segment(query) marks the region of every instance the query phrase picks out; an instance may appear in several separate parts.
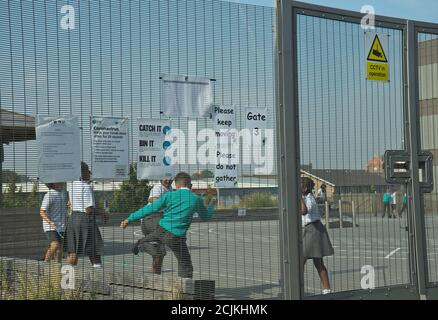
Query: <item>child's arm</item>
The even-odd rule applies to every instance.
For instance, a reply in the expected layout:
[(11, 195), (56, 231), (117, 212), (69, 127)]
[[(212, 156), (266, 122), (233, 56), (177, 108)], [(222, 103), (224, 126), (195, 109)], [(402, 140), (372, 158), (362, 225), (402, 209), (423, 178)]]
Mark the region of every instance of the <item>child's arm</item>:
[(121, 228), (126, 228), (128, 224), (155, 213), (157, 213), (165, 207), (167, 202), (168, 195), (166, 192), (166, 194), (162, 196), (153, 202), (148, 204), (142, 208), (129, 215), (129, 217), (121, 223)]
[(56, 229), (56, 226), (54, 222), (50, 220), (50, 219), (46, 210), (41, 208), (40, 211), (40, 215), (42, 219), (48, 223), (51, 227)]
[(47, 212), (51, 206), (52, 202), (52, 198), (49, 193), (46, 193), (46, 194), (43, 199), (40, 210), (40, 215), (42, 219), (43, 220), (49, 224), (52, 228), (56, 228), (56, 227), (55, 223), (51, 221), (48, 215), (48, 212)]
[(214, 205), (210, 202), (207, 208), (205, 207), (204, 202), (202, 198), (198, 198), (197, 208), (197, 212), (201, 218), (201, 219), (206, 220), (210, 219), (214, 213), (215, 209)]

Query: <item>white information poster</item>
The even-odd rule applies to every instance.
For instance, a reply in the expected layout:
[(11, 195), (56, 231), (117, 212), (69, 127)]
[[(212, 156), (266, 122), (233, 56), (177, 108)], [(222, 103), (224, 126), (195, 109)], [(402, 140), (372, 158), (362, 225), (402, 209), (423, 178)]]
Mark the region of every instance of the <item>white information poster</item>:
[(171, 159), (164, 154), (166, 150), (171, 147), (171, 143), (168, 139), (171, 128), (171, 124), (170, 120), (138, 118), (137, 120), (138, 132), (138, 147), (137, 170), (137, 178), (139, 179), (158, 180), (173, 177), (173, 169)]
[(218, 147), (216, 155), (217, 161), (216, 159), (215, 175), (214, 180), (216, 188), (225, 188), (236, 187), (238, 180), (238, 160), (239, 154), (238, 133), (236, 129), (236, 118), (234, 106), (215, 106), (212, 110), (216, 137), (218, 138)]
[(106, 117), (92, 116), (91, 121), (92, 147), (92, 164), (93, 178), (100, 179), (106, 179), (123, 180), (128, 178), (129, 174), (129, 163), (128, 118), (110, 117)]
[(161, 80), (161, 94), (162, 112), (168, 117), (182, 117), (197, 118), (208, 117), (210, 113), (213, 100), (211, 81), (208, 77), (179, 75), (171, 75), (163, 74), (160, 76)]
[(38, 170), (39, 182), (44, 183), (65, 182), (79, 180), (81, 175), (80, 166), (81, 159), (80, 142), (80, 130), (78, 124), (78, 119), (74, 116), (60, 116), (56, 117), (50, 116), (37, 115), (36, 137), (38, 152)]

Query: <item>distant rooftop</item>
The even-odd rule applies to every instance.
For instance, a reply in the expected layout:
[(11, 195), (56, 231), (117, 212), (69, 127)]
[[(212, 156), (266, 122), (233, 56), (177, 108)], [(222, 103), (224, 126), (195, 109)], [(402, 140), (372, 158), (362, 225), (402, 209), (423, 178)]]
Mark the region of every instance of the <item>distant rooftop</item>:
[(356, 186), (373, 185), (387, 185), (385, 178), (381, 175), (376, 173), (371, 173), (364, 170), (349, 170), (333, 169), (329, 170), (319, 169), (312, 169), (308, 171), (302, 170), (303, 173), (313, 176), (319, 179), (332, 186), (348, 186), (352, 187)]
[(4, 109), (0, 109), (0, 142), (6, 144), (12, 142), (17, 142), (31, 140), (35, 140), (35, 121), (34, 117), (10, 111)]

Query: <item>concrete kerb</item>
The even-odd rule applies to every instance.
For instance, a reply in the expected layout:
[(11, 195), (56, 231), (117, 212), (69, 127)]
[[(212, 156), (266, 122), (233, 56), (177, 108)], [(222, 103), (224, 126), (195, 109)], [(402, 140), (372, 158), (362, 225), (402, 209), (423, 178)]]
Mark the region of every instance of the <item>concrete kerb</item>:
[[(164, 293), (170, 293), (182, 299), (204, 299), (213, 300), (215, 296), (215, 281), (211, 280), (197, 280), (159, 275), (151, 274), (153, 275), (136, 274), (114, 270), (106, 270), (103, 268), (94, 268), (74, 267), (75, 288), (78, 288), (84, 292), (102, 295), (114, 295), (114, 297), (123, 298), (116, 294), (125, 288), (134, 288), (142, 290), (158, 292), (154, 297), (160, 297), (159, 292)], [(22, 272), (39, 278), (54, 270), (50, 268), (51, 264), (42, 261), (0, 257), (0, 265), (7, 273), (8, 282), (13, 283), (18, 272)], [(61, 264), (55, 266), (60, 272)], [(146, 294), (143, 296), (150, 296), (150, 294)], [(166, 296), (162, 293), (161, 296)]]

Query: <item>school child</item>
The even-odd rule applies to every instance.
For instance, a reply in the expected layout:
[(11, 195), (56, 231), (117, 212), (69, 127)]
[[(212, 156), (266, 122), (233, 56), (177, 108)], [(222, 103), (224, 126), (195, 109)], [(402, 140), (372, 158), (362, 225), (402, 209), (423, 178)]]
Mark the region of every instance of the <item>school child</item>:
[[(159, 184), (154, 185), (149, 194), (148, 203), (151, 203), (159, 198), (167, 192), (172, 191), (172, 184), (173, 180), (169, 179), (162, 179)], [(166, 255), (166, 251), (165, 246), (157, 242), (156, 244), (146, 243), (146, 245), (154, 245), (158, 247), (154, 249), (158, 255), (153, 257), (152, 268), (152, 272), (156, 274), (161, 274), (161, 272), (164, 256)], [(146, 236), (151, 233), (157, 228), (159, 220), (161, 219), (161, 213), (156, 213), (158, 214), (151, 215), (141, 220), (141, 229), (144, 236)], [(140, 239), (134, 246), (132, 251), (136, 255), (138, 255), (139, 251), (146, 251), (143, 247), (144, 240)]]
[(45, 255), (44, 261), (56, 260), (60, 262), (62, 258), (63, 241), (64, 237), (65, 224), (67, 213), (67, 197), (65, 192), (63, 183), (50, 183), (45, 185), (50, 189), (44, 196), (40, 209), (40, 215), (42, 219), (43, 229), (49, 242), (47, 251)]
[(107, 217), (102, 211), (96, 208), (94, 193), (91, 183), (91, 171), (86, 163), (81, 162), (81, 180), (73, 182), (69, 188), (69, 193), (72, 212), (66, 228), (66, 239), (68, 255), (67, 262), (71, 265), (76, 265), (78, 256), (88, 256), (93, 267), (96, 268), (101, 268), (101, 258), (103, 243), (101, 234), (96, 222), (96, 218), (98, 214), (102, 214), (105, 221)]
[(323, 257), (334, 255), (334, 250), (325, 227), (321, 222), (321, 216), (315, 199), (313, 195), (314, 182), (309, 177), (301, 177), (301, 184), (302, 197), (301, 202), (301, 210), (303, 230), (303, 247), (304, 265), (308, 259), (312, 259), (315, 267), (321, 280), (323, 290), (322, 291), (323, 294), (328, 294), (332, 292), (330, 286), (328, 272), (323, 261)]
[(403, 212), (406, 210), (407, 206), (407, 194), (405, 193), (403, 194), (402, 203), (402, 207), (398, 214), (399, 218), (402, 217)]
[(391, 204), (392, 218), (396, 218), (397, 201), (397, 193), (395, 190), (391, 195)]
[(392, 196), (388, 188), (387, 191), (384, 193), (383, 198), (384, 212), (382, 216), (382, 218), (384, 218), (386, 214), (387, 211), (388, 213), (388, 218), (392, 218), (391, 210), (391, 206)]
[(206, 208), (203, 199), (194, 194), (190, 189), (191, 185), (191, 178), (189, 174), (182, 172), (176, 175), (174, 179), (176, 190), (171, 192), (166, 193), (156, 200), (133, 213), (125, 220), (121, 222), (121, 227), (125, 228), (131, 223), (140, 219), (151, 215), (163, 210), (163, 213), (156, 229), (141, 240), (145, 245), (145, 251), (154, 256), (158, 256), (156, 251), (157, 246), (148, 246), (147, 243), (158, 242), (168, 246), (175, 255), (178, 262), (178, 276), (182, 278), (193, 278), (193, 268), (190, 255), (186, 241), (186, 234), (191, 224), (194, 213), (198, 213), (201, 218), (205, 220), (211, 218), (214, 212), (213, 200), (212, 199)]
[(319, 204), (324, 204), (326, 200), (326, 185), (324, 184), (322, 184), (318, 190), (317, 195), (316, 202)]

